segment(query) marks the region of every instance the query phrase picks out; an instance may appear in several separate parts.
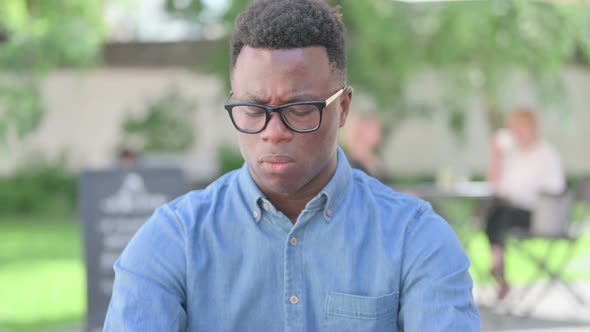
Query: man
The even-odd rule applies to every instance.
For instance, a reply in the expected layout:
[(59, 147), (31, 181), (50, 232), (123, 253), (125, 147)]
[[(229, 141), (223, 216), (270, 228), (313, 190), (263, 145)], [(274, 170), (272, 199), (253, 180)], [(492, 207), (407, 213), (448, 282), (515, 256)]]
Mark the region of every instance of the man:
[(377, 151), (383, 142), (383, 125), (381, 120), (377, 114), (372, 112), (356, 112), (348, 115), (346, 125), (343, 130), (340, 143), (346, 154), (351, 167), (359, 169), (385, 183), (391, 182), (389, 178), (385, 167)]
[(192, 192), (160, 208), (135, 236), (115, 265), (116, 278), (105, 327), (108, 331), (479, 331), (479, 316), (471, 295), (472, 282), (468, 272), (469, 263), (450, 227), (423, 201), (395, 192), (364, 173), (352, 170), (344, 154), (337, 146), (337, 130), (345, 124), (353, 91), (346, 83), (345, 31), (338, 12), (321, 2), (312, 0), (254, 1), (237, 19), (232, 45), (231, 77), (232, 93), (225, 108), (238, 132), (239, 147), (246, 162), (243, 167), (220, 178), (204, 190)]

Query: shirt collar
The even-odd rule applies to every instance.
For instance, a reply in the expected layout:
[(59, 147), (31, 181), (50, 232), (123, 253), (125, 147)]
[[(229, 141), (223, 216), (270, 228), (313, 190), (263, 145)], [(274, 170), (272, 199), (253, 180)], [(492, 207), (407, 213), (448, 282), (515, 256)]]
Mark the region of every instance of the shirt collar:
[[(328, 223), (346, 194), (352, 182), (352, 169), (342, 149), (338, 146), (337, 151), (337, 166), (334, 174), (326, 186), (307, 204), (306, 209), (323, 209), (323, 218)], [(238, 178), (239, 186), (246, 202), (256, 222), (260, 221), (262, 214), (262, 210), (261, 206), (263, 201), (267, 200), (252, 178), (249, 171), (246, 161), (241, 169)]]
[(318, 195), (308, 203), (308, 208), (315, 206), (323, 207), (323, 216), (326, 222), (329, 222), (342, 201), (344, 197), (347, 193), (352, 182), (352, 169), (342, 149), (338, 146), (337, 157), (338, 160), (337, 167), (334, 174), (328, 183)]
[(258, 203), (265, 197), (256, 184), (252, 178), (250, 174), (247, 162), (245, 162), (239, 172), (238, 180), (238, 184), (241, 192), (252, 215), (256, 222), (260, 221), (262, 213), (261, 209)]

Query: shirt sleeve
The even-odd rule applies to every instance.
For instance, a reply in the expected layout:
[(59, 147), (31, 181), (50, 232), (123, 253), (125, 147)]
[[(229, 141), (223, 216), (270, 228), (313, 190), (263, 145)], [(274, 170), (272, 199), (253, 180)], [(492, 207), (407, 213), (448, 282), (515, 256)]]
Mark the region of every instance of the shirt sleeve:
[(107, 313), (104, 327), (104, 331), (148, 332), (153, 331), (187, 331), (187, 326), (185, 277), (186, 267), (184, 237), (184, 230), (176, 215), (167, 205), (156, 211), (152, 217), (144, 224), (130, 242), (114, 265), (115, 277), (112, 296)]
[(427, 331), (431, 332), (446, 331), (480, 331), (480, 317), (472, 296), (473, 283), (468, 270), (470, 263), (452, 229), (441, 217), (435, 214), (429, 206), (424, 206), (416, 215), (407, 227), (403, 255), (399, 318), (398, 323), (400, 331)]

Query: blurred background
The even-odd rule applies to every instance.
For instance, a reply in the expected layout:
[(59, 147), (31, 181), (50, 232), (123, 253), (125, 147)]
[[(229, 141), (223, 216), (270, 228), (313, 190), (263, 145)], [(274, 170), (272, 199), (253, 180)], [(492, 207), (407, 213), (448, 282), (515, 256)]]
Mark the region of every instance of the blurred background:
[[(78, 213), (78, 177), (81, 171), (112, 168), (130, 153), (142, 167), (180, 167), (194, 190), (205, 186), (220, 175), (243, 164), (235, 142), (235, 131), (222, 105), (229, 94), (229, 38), (235, 16), (250, 3), (246, 0), (1, 0), (0, 5), (0, 331), (61, 331), (82, 329), (86, 313), (86, 283), (84, 247)], [(587, 141), (590, 118), (590, 0), (532, 1), (522, 0), (453, 1), (329, 0), (341, 6), (348, 31), (349, 83), (355, 90), (351, 112), (377, 114), (383, 129), (377, 150), (387, 180), (394, 188), (423, 182), (436, 183), (484, 179), (489, 162), (488, 147), (492, 135), (503, 126), (502, 117), (517, 106), (535, 108), (541, 121), (541, 132), (559, 151), (571, 186), (590, 173), (590, 152)], [(568, 268), (571, 282), (590, 281), (590, 237), (586, 235)], [(487, 239), (475, 231), (476, 244), (466, 248), (475, 265), (489, 266)], [(445, 209), (450, 219), (470, 218), (475, 202), (448, 202)], [(516, 282), (529, 267), (514, 255), (508, 276)], [(516, 328), (499, 322), (494, 310), (485, 320), (484, 331)], [(564, 317), (543, 317), (536, 326), (550, 326)], [(477, 287), (485, 287), (489, 280), (474, 275)], [(587, 210), (578, 207), (576, 217), (587, 218)], [(580, 317), (567, 317), (575, 326), (584, 322)], [(536, 242), (532, 249), (545, 246)]]

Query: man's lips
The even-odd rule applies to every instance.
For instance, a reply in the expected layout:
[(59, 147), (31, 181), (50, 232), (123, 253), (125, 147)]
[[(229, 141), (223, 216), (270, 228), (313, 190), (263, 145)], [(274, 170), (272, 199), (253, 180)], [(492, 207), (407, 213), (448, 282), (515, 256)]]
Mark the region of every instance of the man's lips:
[(260, 158), (259, 163), (288, 163), (295, 162), (293, 158), (287, 155), (265, 155)]
[(259, 164), (270, 169), (271, 170), (277, 172), (281, 172), (286, 170), (294, 163), (294, 159), (292, 157), (285, 155), (263, 155), (259, 160)]

